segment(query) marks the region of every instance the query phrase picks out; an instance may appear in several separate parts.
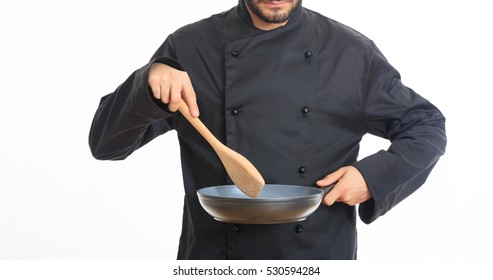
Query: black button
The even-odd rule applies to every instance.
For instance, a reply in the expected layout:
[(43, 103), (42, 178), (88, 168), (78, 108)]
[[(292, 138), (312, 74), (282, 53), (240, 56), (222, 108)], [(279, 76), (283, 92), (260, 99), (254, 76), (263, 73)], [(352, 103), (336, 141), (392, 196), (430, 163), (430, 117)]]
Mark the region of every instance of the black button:
[(303, 226), (299, 225), (297, 225), (295, 229), (295, 231), (297, 234), (301, 234), (304, 230)]
[(232, 52), (231, 50), (231, 55), (234, 57), (238, 57), (239, 56), (239, 52), (235, 50), (233, 50)]
[(305, 114), (309, 113), (310, 111), (309, 107), (303, 107), (302, 109), (302, 113)]
[(231, 113), (234, 117), (235, 116), (239, 113), (238, 110), (234, 109), (232, 111), (231, 109)]
[(237, 233), (240, 233), (240, 227), (238, 225), (234, 225), (232, 228), (233, 231)]
[(311, 51), (306, 51), (304, 55), (305, 55), (305, 59), (306, 57), (307, 59), (312, 57), (313, 56), (313, 52)]
[(298, 170), (298, 171), (300, 174), (304, 174), (306, 171), (306, 167), (302, 166), (304, 167), (300, 167)]

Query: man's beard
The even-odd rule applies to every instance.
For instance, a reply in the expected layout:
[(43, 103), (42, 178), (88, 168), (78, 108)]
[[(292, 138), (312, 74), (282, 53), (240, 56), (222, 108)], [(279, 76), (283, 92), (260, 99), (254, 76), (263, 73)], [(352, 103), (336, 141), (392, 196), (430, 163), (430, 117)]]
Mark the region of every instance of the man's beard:
[[(276, 12), (273, 14), (267, 14), (262, 11), (256, 3), (253, 2), (257, 0), (245, 0), (245, 2), (252, 13), (254, 13), (257, 17), (266, 22), (269, 23), (275, 24), (282, 23), (286, 22), (291, 16), (294, 10), (300, 6), (301, 6), (302, 0), (290, 0), (292, 7), (286, 12), (280, 13), (282, 12)], [(276, 1), (270, 0), (266, 0), (263, 2), (274, 2)]]

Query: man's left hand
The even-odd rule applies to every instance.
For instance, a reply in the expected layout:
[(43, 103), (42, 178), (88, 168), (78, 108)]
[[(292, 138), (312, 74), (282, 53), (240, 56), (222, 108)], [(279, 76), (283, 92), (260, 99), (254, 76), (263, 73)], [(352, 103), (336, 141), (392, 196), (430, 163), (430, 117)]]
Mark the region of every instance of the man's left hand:
[(354, 206), (370, 199), (372, 196), (364, 179), (360, 172), (354, 166), (346, 166), (328, 175), (324, 178), (316, 182), (317, 186), (324, 187), (336, 182), (338, 183), (334, 187), (323, 199), (323, 204), (330, 206), (336, 202), (342, 202), (351, 206)]

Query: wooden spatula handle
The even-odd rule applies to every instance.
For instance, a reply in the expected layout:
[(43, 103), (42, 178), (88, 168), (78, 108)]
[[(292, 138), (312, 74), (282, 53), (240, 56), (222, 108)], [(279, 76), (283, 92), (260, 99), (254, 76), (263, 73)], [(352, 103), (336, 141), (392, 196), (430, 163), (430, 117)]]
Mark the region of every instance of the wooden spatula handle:
[(186, 103), (182, 100), (178, 109), (182, 114), (195, 128), (207, 141), (214, 149), (224, 146), (210, 131), (203, 123), (199, 118), (195, 118), (191, 116), (189, 109)]

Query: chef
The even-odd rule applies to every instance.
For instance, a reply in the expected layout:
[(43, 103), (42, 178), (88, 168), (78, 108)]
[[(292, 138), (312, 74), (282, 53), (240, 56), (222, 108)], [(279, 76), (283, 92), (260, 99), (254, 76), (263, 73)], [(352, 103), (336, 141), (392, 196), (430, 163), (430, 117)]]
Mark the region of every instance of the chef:
[[(179, 138), (185, 194), (182, 230), (177, 259), (357, 259), (357, 213), (364, 223), (373, 222), (415, 191), (423, 184), (446, 147), (445, 118), (435, 106), (402, 83), (398, 72), (388, 62), (372, 41), (355, 30), (303, 7), (301, 0), (239, 0), (237, 7), (179, 29), (168, 37), (156, 52), (148, 64), (137, 70), (112, 93), (102, 98), (91, 127), (89, 142), (93, 157), (103, 160), (121, 160), (156, 137), (171, 130), (176, 130)], [(181, 101), (187, 103), (194, 117), (199, 117), (219, 140), (251, 161), (268, 183), (320, 187), (337, 182), (333, 190), (324, 198), (323, 204), (303, 222), (269, 225), (232, 224), (216, 221), (202, 209), (196, 194), (197, 189), (232, 183), (218, 157), (210, 146), (177, 110)], [(390, 140), (390, 147), (358, 161), (359, 143), (366, 132)], [(159, 155), (156, 160), (166, 161), (166, 155)], [(175, 176), (164, 172), (160, 176)]]

